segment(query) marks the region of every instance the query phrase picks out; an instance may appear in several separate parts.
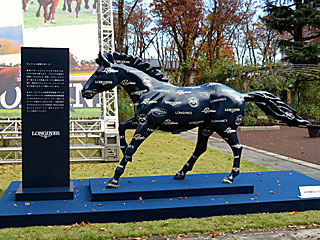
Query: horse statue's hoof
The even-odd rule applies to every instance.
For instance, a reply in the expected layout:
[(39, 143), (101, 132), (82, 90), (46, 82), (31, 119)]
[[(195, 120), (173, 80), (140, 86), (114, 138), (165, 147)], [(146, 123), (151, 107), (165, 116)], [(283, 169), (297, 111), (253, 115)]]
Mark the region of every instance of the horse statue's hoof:
[(233, 179), (228, 176), (226, 176), (222, 181), (222, 183), (229, 183), (229, 184), (233, 183)]
[(111, 179), (106, 186), (106, 188), (115, 188), (119, 187), (118, 182), (117, 180), (113, 179)]
[(185, 174), (184, 174), (180, 172), (178, 172), (174, 177), (175, 180), (183, 180), (185, 178)]

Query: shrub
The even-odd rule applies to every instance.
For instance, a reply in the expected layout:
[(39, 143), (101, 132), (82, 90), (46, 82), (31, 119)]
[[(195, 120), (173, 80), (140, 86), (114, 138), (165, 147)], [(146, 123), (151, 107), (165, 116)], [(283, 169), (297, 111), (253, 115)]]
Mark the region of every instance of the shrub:
[(117, 89), (118, 97), (118, 113), (119, 121), (121, 122), (127, 120), (132, 117), (134, 116), (134, 112), (133, 103), (129, 96), (124, 89), (120, 88)]
[(261, 109), (255, 104), (251, 102), (247, 103), (246, 102), (246, 107), (244, 120), (243, 121), (243, 125), (248, 126), (265, 126), (272, 125), (274, 121), (273, 120), (272, 118), (267, 117)]

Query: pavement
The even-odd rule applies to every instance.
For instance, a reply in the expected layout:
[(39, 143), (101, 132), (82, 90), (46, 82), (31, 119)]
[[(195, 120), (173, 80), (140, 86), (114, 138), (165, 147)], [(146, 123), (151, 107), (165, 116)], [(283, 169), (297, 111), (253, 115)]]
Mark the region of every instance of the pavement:
[(247, 232), (228, 233), (224, 233), (220, 235), (214, 234), (201, 234), (185, 235), (162, 237), (154, 237), (149, 239), (156, 240), (171, 240), (175, 239), (176, 240), (182, 239), (195, 240), (204, 239), (227, 240), (236, 240), (234, 239), (241, 240), (292, 240), (313, 239), (320, 240), (320, 228), (295, 228), (288, 230), (280, 230)]
[[(241, 240), (250, 240), (279, 239), (283, 240), (306, 239), (315, 239), (320, 240), (320, 226), (312, 227), (301, 227), (282, 229), (275, 229), (263, 231), (246, 231), (244, 232), (240, 231), (233, 233), (224, 233), (220, 235), (204, 234), (198, 234), (183, 236), (170, 236), (166, 238), (152, 238), (153, 240), (158, 239), (186, 239), (190, 240), (209, 239), (215, 239), (232, 240), (236, 239)], [(277, 171), (286, 171), (293, 170), (314, 178), (320, 179), (320, 165), (315, 164), (269, 152), (251, 147), (243, 145), (242, 159), (264, 166)], [(213, 137), (210, 137), (208, 144), (209, 147), (228, 154), (232, 156), (232, 152), (229, 146), (224, 140)], [(196, 143), (197, 137), (197, 132), (193, 130), (176, 135), (182, 138)]]
[[(249, 146), (243, 145), (242, 157), (241, 158), (253, 163), (255, 163), (277, 171), (288, 171), (293, 170), (316, 179), (320, 179), (320, 165), (289, 157), (254, 148)], [(224, 140), (214, 137), (210, 137), (208, 143), (208, 147), (212, 148), (230, 155), (232, 155), (232, 152), (229, 146)], [(190, 131), (186, 132), (176, 135), (180, 137), (191, 141), (196, 143), (197, 137), (197, 133), (194, 129)]]

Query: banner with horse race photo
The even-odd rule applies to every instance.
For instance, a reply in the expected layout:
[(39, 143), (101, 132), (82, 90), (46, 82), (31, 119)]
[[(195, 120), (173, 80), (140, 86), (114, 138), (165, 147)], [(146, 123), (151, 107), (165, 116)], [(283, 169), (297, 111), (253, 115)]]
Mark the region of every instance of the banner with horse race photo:
[(20, 65), (21, 59), (20, 50), (21, 46), (30, 47), (42, 47), (69, 48), (70, 54), (70, 117), (97, 117), (101, 115), (100, 104), (100, 100), (98, 96), (93, 99), (89, 100), (82, 98), (81, 91), (82, 87), (94, 71), (96, 67), (95, 62), (98, 51), (98, 28), (96, 10), (97, 0), (9, 0), (0, 0), (1, 5), (0, 12), (0, 118), (20, 118), (21, 113), (21, 80)]

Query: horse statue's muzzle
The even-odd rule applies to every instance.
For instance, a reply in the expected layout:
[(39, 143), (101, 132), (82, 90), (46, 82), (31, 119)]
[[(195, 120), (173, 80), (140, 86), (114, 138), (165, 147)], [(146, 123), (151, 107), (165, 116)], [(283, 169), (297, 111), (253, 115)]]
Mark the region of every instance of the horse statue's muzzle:
[(82, 89), (81, 91), (83, 98), (90, 99), (92, 99), (98, 92), (96, 90)]

